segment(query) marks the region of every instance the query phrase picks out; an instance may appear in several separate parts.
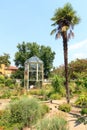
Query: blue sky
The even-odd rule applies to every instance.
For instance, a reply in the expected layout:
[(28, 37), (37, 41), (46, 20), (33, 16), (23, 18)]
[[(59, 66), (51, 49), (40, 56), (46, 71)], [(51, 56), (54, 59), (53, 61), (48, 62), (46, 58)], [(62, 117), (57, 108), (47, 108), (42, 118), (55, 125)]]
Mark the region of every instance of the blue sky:
[(70, 39), (68, 44), (69, 48), (68, 59), (69, 57), (69, 62), (77, 58), (87, 58), (87, 14), (86, 16), (87, 8), (87, 2), (86, 0), (80, 1), (82, 0), (0, 0), (0, 55), (3, 55), (3, 53), (9, 53), (11, 58), (12, 65), (14, 65), (13, 58), (14, 60), (14, 56), (17, 51), (17, 47), (18, 43), (22, 43), (23, 41), (28, 42), (38, 42), (36, 43), (42, 45), (46, 46), (50, 46), (53, 52), (54, 50), (56, 54), (53, 65), (56, 67), (64, 63), (63, 58), (63, 52), (62, 39), (55, 40), (55, 36), (50, 36), (50, 33), (53, 28), (51, 27), (52, 21), (50, 20), (52, 16), (53, 17), (55, 10), (56, 9), (64, 6), (64, 4), (68, 2), (72, 4), (73, 8), (77, 11), (77, 15), (79, 15), (81, 19), (81, 21), (78, 26), (77, 24), (74, 29), (75, 37), (72, 39)]

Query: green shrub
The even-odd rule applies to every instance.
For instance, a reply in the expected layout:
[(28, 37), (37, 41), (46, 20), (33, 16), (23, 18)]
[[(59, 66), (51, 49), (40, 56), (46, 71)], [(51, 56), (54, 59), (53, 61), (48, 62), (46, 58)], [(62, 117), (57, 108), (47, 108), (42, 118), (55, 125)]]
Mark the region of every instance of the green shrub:
[(42, 116), (49, 112), (50, 108), (45, 104), (42, 104), (41, 107), (41, 114)]
[(16, 84), (10, 84), (9, 87), (10, 89), (14, 89), (15, 85)]
[(83, 79), (83, 83), (84, 87), (86, 87), (87, 89), (87, 77), (86, 77), (84, 78)]
[(71, 108), (70, 104), (64, 103), (66, 104), (62, 104), (58, 106), (60, 107), (58, 109), (65, 112), (70, 112)]
[(80, 111), (81, 115), (85, 115), (86, 114), (87, 116), (87, 108), (82, 108), (81, 113)]
[(57, 94), (58, 93), (54, 93), (50, 95), (50, 99), (56, 100), (61, 99), (61, 95)]
[(49, 118), (45, 118), (38, 123), (36, 127), (36, 130), (68, 130), (67, 123), (68, 122), (64, 119), (57, 116), (56, 116)]
[(81, 115), (79, 115), (76, 121), (77, 125), (78, 124), (84, 123), (82, 124), (87, 125), (87, 108), (82, 108), (81, 112), (80, 110)]
[(5, 81), (5, 86), (8, 86), (9, 87), (13, 84), (15, 84), (15, 80), (11, 79), (12, 78), (7, 78)]
[(61, 92), (61, 87), (63, 87), (64, 79), (60, 77), (57, 75), (55, 75), (52, 80), (52, 85), (56, 93), (57, 92)]
[(87, 106), (87, 95), (80, 95), (77, 100), (76, 99), (75, 105), (80, 107)]
[(11, 96), (11, 92), (8, 90), (4, 90), (2, 93), (2, 95), (0, 95), (0, 98), (7, 99), (5, 98), (10, 98)]
[(0, 83), (0, 88), (4, 88), (5, 86), (5, 84), (4, 83)]
[(40, 119), (40, 115), (39, 106), (40, 108), (39, 104), (36, 99), (30, 98), (32, 99), (24, 98), (23, 99), (14, 101), (15, 102), (11, 103), (10, 107), (11, 113), (11, 117), (12, 117), (11, 121), (14, 123), (19, 123), (23, 122), (25, 126), (26, 125), (29, 126), (30, 124), (31, 126), (31, 124), (36, 122), (39, 117)]
[(0, 84), (4, 84), (5, 82), (5, 77), (2, 75), (0, 75)]
[(19, 97), (17, 96), (11, 96), (11, 101), (9, 102), (13, 102), (15, 100), (19, 100)]
[(10, 112), (7, 108), (6, 110), (3, 110), (0, 116), (0, 126), (5, 128), (11, 125), (9, 123), (10, 117)]
[(12, 103), (11, 103), (10, 107), (11, 115), (11, 122), (16, 123), (22, 123), (27, 126), (31, 126), (33, 124), (37, 122), (37, 120), (41, 118), (43, 114), (44, 115), (47, 111), (48, 113), (48, 107), (44, 105), (42, 105), (38, 102), (39, 101), (33, 98), (28, 98), (30, 99), (26, 98), (24, 98), (20, 100), (16, 100)]
[(41, 90), (39, 89), (33, 89), (29, 91), (29, 94), (36, 95), (41, 95)]
[(38, 120), (42, 118), (42, 115), (43, 117), (45, 113), (49, 112), (49, 107), (44, 104), (41, 103), (37, 100), (33, 98), (28, 98), (24, 97), (26, 98), (23, 97), (22, 99), (17, 99), (10, 102), (10, 106), (3, 112), (1, 110), (0, 114), (1, 112), (0, 117), (0, 124), (1, 128), (2, 126), (6, 129), (4, 130), (11, 130), (16, 129), (20, 130), (20, 128), (26, 127), (24, 126), (30, 127), (35, 124), (36, 124)]

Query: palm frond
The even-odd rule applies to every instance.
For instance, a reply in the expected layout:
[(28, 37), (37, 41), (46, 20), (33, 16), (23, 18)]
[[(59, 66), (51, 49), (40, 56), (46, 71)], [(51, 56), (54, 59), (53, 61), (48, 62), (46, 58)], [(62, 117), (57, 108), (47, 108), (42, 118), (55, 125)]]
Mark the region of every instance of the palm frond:
[(67, 38), (68, 40), (72, 37), (73, 39), (74, 35), (74, 34), (72, 30), (70, 28), (69, 34), (68, 32)]
[(67, 38), (68, 41), (71, 37), (70, 33), (68, 33)]
[(50, 35), (54, 35), (52, 34), (56, 33), (57, 29), (56, 31), (56, 28), (52, 30), (50, 34)]
[(56, 21), (55, 23), (51, 24), (51, 26), (56, 26), (57, 25)]
[(55, 36), (55, 39), (57, 39), (61, 37), (61, 33), (62, 32), (58, 31)]
[[(57, 31), (59, 32), (59, 30), (62, 31), (67, 31), (72, 30), (74, 26), (80, 22), (80, 16), (79, 18), (76, 14), (76, 11), (74, 11), (71, 4), (70, 3), (66, 3), (68, 4), (64, 4), (66, 5), (62, 8), (60, 8), (56, 9), (55, 13), (53, 17), (51, 19), (54, 23), (51, 25), (53, 26), (57, 25), (57, 29), (55, 30), (56, 29), (52, 30), (51, 35), (55, 33), (56, 31), (56, 36), (54, 37), (58, 38), (59, 37)], [(68, 38), (69, 39), (71, 39), (69, 38), (74, 37), (74, 33), (71, 31), (70, 33), (69, 31)]]

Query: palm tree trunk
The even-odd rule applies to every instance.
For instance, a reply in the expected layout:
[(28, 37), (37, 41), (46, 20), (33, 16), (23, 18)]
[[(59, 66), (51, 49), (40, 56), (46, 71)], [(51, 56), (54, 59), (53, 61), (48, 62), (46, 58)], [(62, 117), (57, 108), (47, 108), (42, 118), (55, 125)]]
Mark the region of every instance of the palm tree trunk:
[(68, 51), (67, 38), (67, 32), (65, 30), (63, 33), (62, 31), (63, 44), (64, 56), (64, 60), (65, 74), (65, 83), (66, 93), (66, 97), (67, 103), (70, 103), (70, 96), (69, 92), (68, 79)]

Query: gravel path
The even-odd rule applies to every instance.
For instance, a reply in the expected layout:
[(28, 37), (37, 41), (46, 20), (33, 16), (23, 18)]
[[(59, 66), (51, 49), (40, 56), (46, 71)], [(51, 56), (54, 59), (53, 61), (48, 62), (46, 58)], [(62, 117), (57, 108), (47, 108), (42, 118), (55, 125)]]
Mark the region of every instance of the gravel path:
[[(69, 129), (70, 130), (87, 130), (87, 125), (85, 125), (82, 123), (78, 125), (76, 125), (76, 120), (77, 120), (75, 116), (73, 115), (78, 114), (79, 114), (79, 109), (74, 107), (72, 107), (71, 113), (68, 114), (68, 113), (63, 112), (59, 110), (58, 109), (58, 105), (61, 104), (66, 103), (66, 100), (65, 99), (61, 100), (53, 100), (52, 103), (47, 103), (47, 104), (50, 108), (50, 113), (46, 115), (49, 117), (54, 116), (52, 115), (57, 115), (57, 114), (63, 117), (68, 121)], [(72, 99), (71, 102), (72, 103), (76, 100), (74, 99)]]

